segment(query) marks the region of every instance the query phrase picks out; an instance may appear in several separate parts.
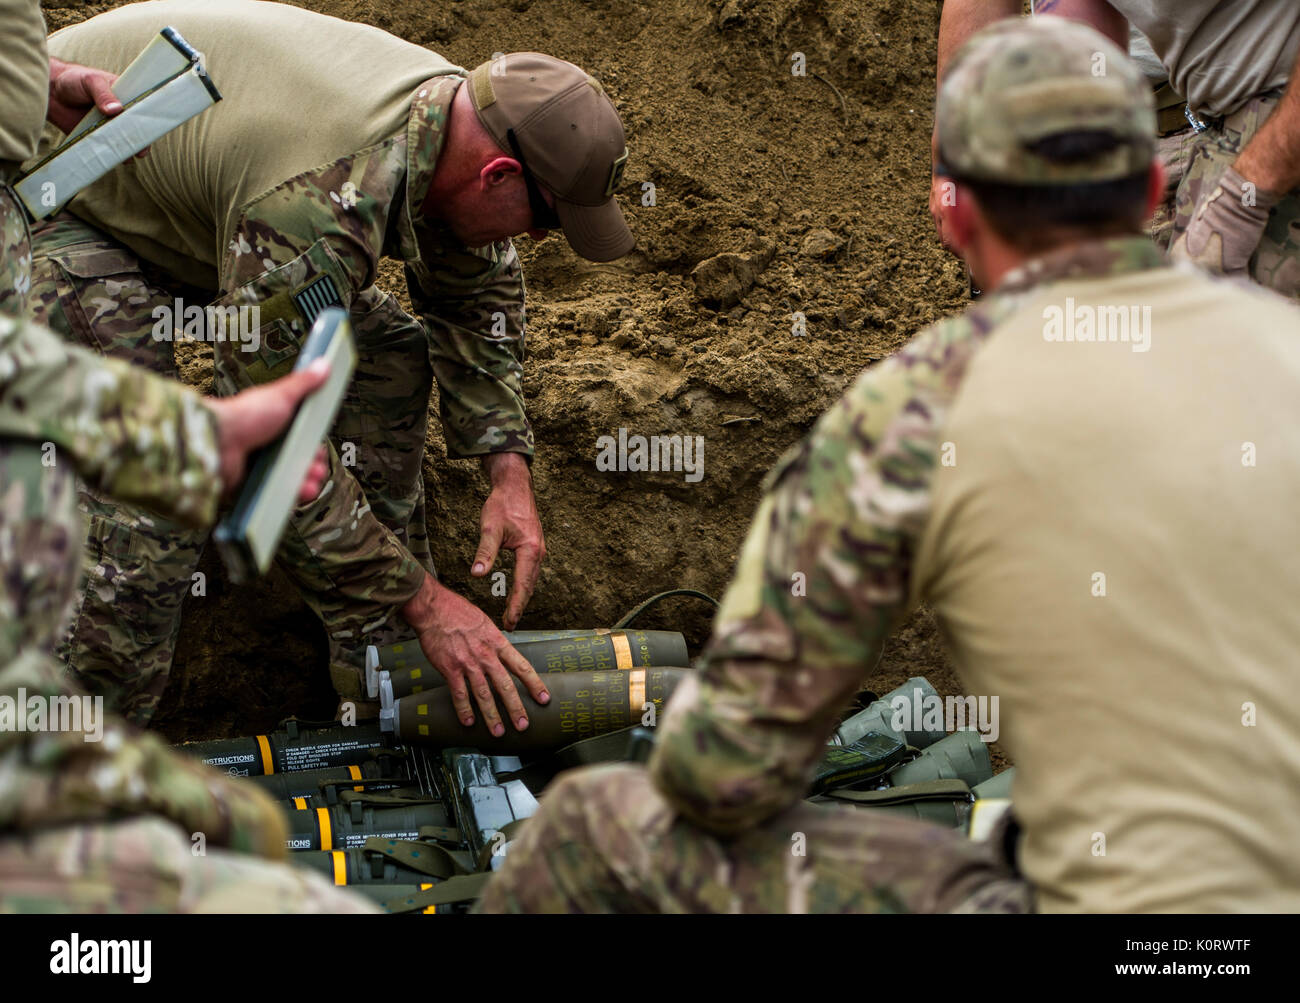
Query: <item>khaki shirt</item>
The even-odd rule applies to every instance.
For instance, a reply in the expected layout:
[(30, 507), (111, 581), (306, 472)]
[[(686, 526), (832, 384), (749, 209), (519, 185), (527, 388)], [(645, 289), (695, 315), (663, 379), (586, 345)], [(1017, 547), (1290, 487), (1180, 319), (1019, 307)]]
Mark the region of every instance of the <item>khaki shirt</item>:
[[(1295, 911), (1300, 908), (1300, 857), (1293, 851), (1300, 772), (1300, 714), (1293, 699), (1300, 631), (1295, 499), (1300, 491), (1300, 311), (1271, 294), (1166, 266), (1150, 242), (1138, 237), (1076, 246), (1032, 262), (959, 318), (943, 322), (864, 375), (774, 470), (718, 618), (702, 672), (683, 682), (665, 712), (650, 769), (663, 792), (680, 811), (715, 833), (741, 832), (801, 798), (840, 713), (874, 667), (890, 631), (921, 601), (935, 610), (968, 695), (998, 697), (1001, 740), (1018, 766), (1013, 799), (1023, 830), (1019, 863), (1046, 911)], [(1117, 341), (1047, 340), (1098, 329), (1104, 316)]]
[(49, 66), (46, 51), (45, 26), (38, 0), (0, 0), (0, 110), (0, 180), (4, 180), (5, 163), (17, 164), (33, 156), (45, 121), (49, 80)]
[(1222, 116), (1232, 113), (1256, 95), (1286, 85), (1300, 51), (1300, 5), (1292, 0), (1110, 0), (1111, 4), (1150, 40), (1152, 47), (1167, 69), (1170, 83), (1179, 94), (1184, 94), (1192, 110), (1203, 116)]

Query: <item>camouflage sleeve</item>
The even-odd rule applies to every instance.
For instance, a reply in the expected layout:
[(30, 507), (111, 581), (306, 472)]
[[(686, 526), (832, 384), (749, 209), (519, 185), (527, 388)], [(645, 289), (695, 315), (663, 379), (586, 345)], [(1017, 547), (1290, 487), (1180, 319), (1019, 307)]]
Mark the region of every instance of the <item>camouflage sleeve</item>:
[[(256, 337), (239, 345), (216, 343), (216, 368), (219, 392), (228, 393), (288, 374), (318, 309), (331, 303), (352, 310), (360, 294), (374, 282), (384, 230), (381, 202), (365, 193), (388, 190), (401, 169), (383, 151), (348, 158), (288, 181), (246, 207), (224, 253), (221, 276), (224, 294), (217, 304), (225, 309), (255, 304), (260, 327)], [(381, 618), (417, 592), (427, 572), (373, 512), (360, 483), (327, 442), (330, 475), (318, 498), (295, 509), (282, 546), (286, 571), (302, 591), (322, 605), (343, 605), (369, 618)], [(427, 408), (427, 400), (409, 401), (409, 407)]]
[[(160, 815), (179, 825), (187, 834), (202, 834), (204, 843), (275, 858), (286, 856), (287, 825), (277, 805), (261, 791), (225, 777), (201, 763), (168, 748), (154, 734), (137, 732), (115, 715), (104, 712), (102, 698), (89, 698), (71, 687), (51, 660), (29, 648), (0, 669), (0, 692), (24, 715), (34, 703), (47, 708), (42, 730), (18, 731), (11, 725), (0, 729), (0, 831), (23, 831), (65, 824), (112, 820), (133, 815)], [(54, 715), (59, 715), (59, 728), (54, 728)]]
[(865, 374), (773, 470), (716, 622), (702, 671), (679, 687), (666, 711), (650, 767), (658, 787), (679, 810), (702, 827), (722, 835), (737, 834), (789, 806), (805, 795), (812, 771), (842, 711), (876, 663), (886, 639), (908, 610), (914, 548), (928, 519), (931, 480), (939, 448), (938, 433), (976, 326), (964, 317), (929, 330), (896, 355)]
[(221, 488), (215, 416), (193, 391), (141, 369), (70, 346), (38, 325), (0, 317), (0, 435), (48, 444), (50, 463), (57, 463), (62, 450), (85, 481), (121, 500), (136, 503), (198, 528), (209, 525), (215, 517)]
[(510, 241), (475, 251), (453, 250), (437, 255), (437, 268), (407, 268), (408, 288), (415, 311), (425, 323), (430, 339), (430, 357), (440, 392), (441, 416), (448, 453), (454, 457), (468, 457), (500, 452), (519, 452), (532, 459), (535, 439), (523, 404), (522, 385), (525, 332), (524, 285), (522, 269), (514, 246)]

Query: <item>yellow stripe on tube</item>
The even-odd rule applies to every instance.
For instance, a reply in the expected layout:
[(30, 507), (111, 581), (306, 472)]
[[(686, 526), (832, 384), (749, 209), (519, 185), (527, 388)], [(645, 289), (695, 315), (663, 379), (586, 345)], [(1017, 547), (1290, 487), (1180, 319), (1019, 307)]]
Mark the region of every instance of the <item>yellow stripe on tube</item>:
[(275, 773), (273, 760), (267, 736), (258, 734), (256, 738), (260, 750), (264, 775), (271, 775)]

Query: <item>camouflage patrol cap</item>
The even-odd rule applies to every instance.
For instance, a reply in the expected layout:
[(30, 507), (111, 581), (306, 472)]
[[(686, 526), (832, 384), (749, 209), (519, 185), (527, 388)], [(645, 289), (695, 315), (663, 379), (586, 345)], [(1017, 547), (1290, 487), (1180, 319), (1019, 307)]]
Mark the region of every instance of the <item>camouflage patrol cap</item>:
[[(938, 96), (936, 113), (941, 170), (959, 178), (1029, 186), (1111, 181), (1147, 170), (1155, 155), (1156, 120), (1151, 89), (1137, 65), (1119, 48), (1093, 28), (1059, 16), (1002, 20), (976, 34), (959, 50), (946, 74)], [(1051, 136), (1080, 131), (1110, 133), (1120, 142), (1111, 149), (1088, 160), (1051, 161), (1035, 151), (1035, 144)]]
[(469, 76), (470, 93), (479, 121), (505, 153), (524, 159), (526, 170), (556, 199), (556, 215), (571, 246), (583, 257), (597, 261), (609, 261), (628, 253), (636, 243), (614, 198), (628, 157), (623, 128), (614, 106), (597, 81), (574, 64), (544, 54), (521, 52), (501, 55), (476, 67)]

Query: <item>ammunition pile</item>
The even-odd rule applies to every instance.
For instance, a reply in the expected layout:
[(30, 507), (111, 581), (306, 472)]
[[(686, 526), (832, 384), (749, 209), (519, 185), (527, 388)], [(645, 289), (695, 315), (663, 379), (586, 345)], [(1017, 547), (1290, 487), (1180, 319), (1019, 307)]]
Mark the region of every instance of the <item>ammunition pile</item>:
[(516, 632), (506, 636), (539, 672), (549, 673), (550, 704), (539, 706), (528, 700), (530, 728), (494, 739), (480, 719), (469, 729), (457, 720), (445, 683), (414, 642), (368, 649), (367, 686), (381, 701), (381, 720), (355, 724), (288, 722), (272, 734), (184, 745), (182, 750), (233, 776), (246, 777), (284, 805), (294, 863), (319, 870), (381, 903), (391, 912), (462, 911), (477, 898), (488, 875), (503, 859), (520, 826), (537, 808), (536, 794), (561, 770), (582, 763), (633, 758), (642, 725), (653, 726), (689, 661), (684, 637), (674, 632), (600, 629)]
[(1009, 806), (1014, 767), (994, 776), (987, 745), (976, 730), (957, 730), (949, 734), (917, 714), (897, 713), (895, 708), (942, 704), (934, 688), (923, 677), (914, 677), (840, 723), (814, 776), (811, 792), (813, 802), (837, 802), (982, 833)]
[[(274, 734), (186, 745), (181, 748), (233, 776), (246, 777), (284, 805), (294, 862), (320, 871), (378, 901), (390, 912), (463, 911), (476, 899), (492, 870), (499, 866), (523, 822), (535, 812), (542, 789), (561, 771), (581, 764), (646, 758), (662, 707), (688, 670), (685, 638), (673, 632), (623, 630), (523, 631), (507, 636), (538, 671), (548, 673), (549, 705), (529, 705), (530, 728), (493, 737), (480, 720), (468, 729), (456, 718), (446, 686), (415, 643), (368, 650), (367, 685), (381, 703), (381, 719), (350, 726), (289, 721)], [(994, 778), (987, 747), (974, 730), (947, 733), (895, 712), (895, 702), (938, 699), (927, 680), (916, 677), (842, 721), (809, 785), (811, 800), (844, 803), (965, 828), (978, 800), (1008, 798), (1012, 769)]]

